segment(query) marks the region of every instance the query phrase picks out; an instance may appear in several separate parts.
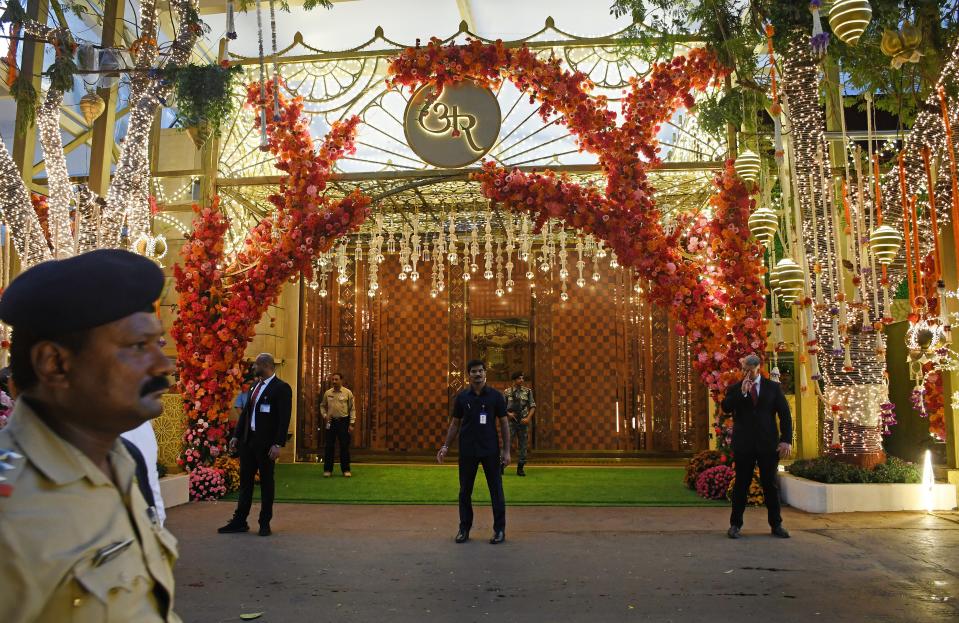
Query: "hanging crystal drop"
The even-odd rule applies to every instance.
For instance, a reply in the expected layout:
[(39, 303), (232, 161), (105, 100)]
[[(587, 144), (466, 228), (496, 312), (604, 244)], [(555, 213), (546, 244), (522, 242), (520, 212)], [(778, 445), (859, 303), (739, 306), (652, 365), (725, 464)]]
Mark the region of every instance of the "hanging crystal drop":
[(502, 244), (497, 241), (496, 258), (496, 281), (497, 287), (495, 292), (498, 297), (502, 297), (504, 293), (503, 284), (503, 274), (502, 269), (503, 265), (502, 248)]
[(493, 256), (492, 237), (491, 224), (492, 216), (491, 212), (487, 211), (486, 218), (484, 236), (484, 246), (485, 264), (484, 279), (489, 280), (493, 278)]
[(584, 287), (586, 282), (583, 276), (583, 271), (585, 266), (585, 262), (583, 259), (584, 246), (582, 236), (578, 237), (576, 246), (577, 258), (576, 266), (578, 271), (578, 277), (576, 281), (576, 285), (581, 288)]
[(457, 248), (458, 238), (457, 240), (455, 218), (453, 214), (451, 214), (449, 220), (448, 247), (448, 253), (447, 260), (451, 266), (456, 266), (458, 263)]
[(479, 247), (478, 228), (475, 222), (472, 227), (469, 252), (470, 258), (470, 266), (469, 268), (470, 272), (476, 272), (478, 268), (477, 261), (477, 257), (479, 254)]
[(559, 249), (558, 255), (560, 268), (559, 275), (565, 287), (565, 283), (569, 274), (567, 268), (567, 256), (566, 243), (567, 235), (565, 229), (561, 229), (558, 237)]

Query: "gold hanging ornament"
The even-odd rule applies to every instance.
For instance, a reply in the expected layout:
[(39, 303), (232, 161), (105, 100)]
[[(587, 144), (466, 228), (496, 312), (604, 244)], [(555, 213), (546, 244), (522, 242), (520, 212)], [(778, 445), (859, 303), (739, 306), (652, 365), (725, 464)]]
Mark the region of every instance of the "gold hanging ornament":
[(771, 246), (775, 234), (778, 230), (779, 222), (775, 211), (767, 207), (763, 206), (754, 211), (750, 216), (748, 220), (748, 225), (751, 232), (762, 244), (768, 248)]
[(82, 114), (88, 126), (92, 126), (95, 121), (105, 110), (106, 103), (96, 92), (90, 91), (85, 94), (80, 100), (79, 105)]
[(740, 178), (747, 182), (752, 182), (754, 183), (758, 180), (761, 167), (760, 157), (753, 151), (746, 149), (736, 157), (734, 165), (736, 171)]
[(918, 48), (922, 42), (922, 33), (917, 27), (906, 21), (898, 31), (890, 29), (884, 30), (880, 46), (882, 53), (892, 58), (891, 65), (894, 69), (898, 69), (907, 62), (918, 63), (922, 55)]
[(871, 20), (872, 10), (868, 0), (838, 0), (832, 4), (829, 13), (829, 24), (835, 36), (844, 43), (852, 46), (856, 45)]
[(769, 272), (769, 280), (770, 290), (778, 295), (779, 293), (779, 287), (778, 274), (774, 266)]
[(792, 259), (787, 257), (780, 260), (773, 269), (771, 278), (776, 284), (776, 291), (782, 302), (788, 305), (797, 300), (803, 292), (805, 281), (805, 276), (800, 266)]
[(874, 230), (871, 235), (869, 245), (872, 253), (878, 263), (885, 266), (889, 266), (895, 259), (903, 242), (903, 237), (897, 230), (887, 225), (881, 225)]
[(188, 127), (187, 131), (198, 150), (202, 149), (205, 144), (212, 134), (213, 130), (212, 125), (203, 118), (197, 125)]
[(143, 233), (135, 240), (131, 246), (133, 252), (153, 260), (162, 266), (161, 260), (165, 257), (168, 251), (168, 245), (165, 236), (162, 234), (155, 235)]

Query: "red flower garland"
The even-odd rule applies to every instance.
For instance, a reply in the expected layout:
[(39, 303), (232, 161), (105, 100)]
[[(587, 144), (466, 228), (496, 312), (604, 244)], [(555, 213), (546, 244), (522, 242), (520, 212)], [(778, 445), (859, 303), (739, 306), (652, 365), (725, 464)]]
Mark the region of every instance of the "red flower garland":
[[(238, 391), (246, 346), (252, 341), (258, 321), (279, 296), (283, 284), (300, 273), (311, 275), (311, 258), (328, 249), (337, 238), (357, 228), (368, 217), (370, 198), (357, 191), (335, 202), (324, 194), (334, 163), (346, 153), (353, 151), (358, 117), (334, 124), (318, 152), (314, 149), (300, 98), (288, 102), (280, 98), (281, 116), (268, 125), (269, 149), (277, 158), (276, 167), (288, 173), (280, 181), (280, 192), (268, 198), (276, 207), (276, 213), (262, 220), (250, 233), (243, 248), (229, 267), (224, 267), (224, 235), (229, 226), (215, 199), (212, 206), (197, 211), (194, 227), (183, 248), (183, 264), (173, 267), (179, 300), (178, 321), (170, 332), (177, 342), (179, 382), (188, 417), (184, 452), (179, 462), (188, 468), (209, 464), (222, 452), (227, 433), (229, 410)], [(257, 107), (272, 104), (272, 83), (267, 86), (265, 102), (260, 99), (260, 85), (252, 84), (248, 91), (248, 104)]]
[(607, 181), (605, 192), (573, 183), (565, 174), (511, 172), (488, 161), (472, 178), (482, 184), (484, 195), (514, 211), (533, 212), (538, 227), (553, 217), (606, 241), (624, 266), (633, 268), (639, 278), (651, 281), (650, 300), (668, 306), (678, 318), (677, 332), (689, 335), (694, 347), (694, 365), (717, 397), (742, 355), (765, 350), (764, 295), (761, 262), (743, 262), (761, 258), (761, 249), (749, 239), (747, 220), (752, 204), (748, 191), (735, 174), (730, 162), (717, 179), (710, 247), (720, 267), (716, 272), (718, 283), (702, 278), (706, 273), (703, 258), (684, 258), (678, 243), (680, 229), (669, 235), (663, 230), (646, 169), (659, 163), (657, 133), (679, 105), (693, 106), (692, 90), (701, 90), (725, 72), (711, 51), (697, 48), (685, 56), (654, 65), (646, 81), (632, 81), (623, 103), (624, 123), (619, 127), (605, 97), (590, 96), (591, 83), (583, 73), (563, 70), (558, 59), (540, 60), (527, 48), (508, 49), (499, 42), (485, 45), (475, 40), (464, 46), (445, 46), (435, 38), (424, 48), (408, 48), (389, 65), (390, 84), (413, 88), (429, 83), (439, 90), (458, 81), (468, 80), (494, 88), (507, 78), (541, 104), (540, 114), (546, 120), (554, 111), (578, 138), (581, 148), (597, 155)]

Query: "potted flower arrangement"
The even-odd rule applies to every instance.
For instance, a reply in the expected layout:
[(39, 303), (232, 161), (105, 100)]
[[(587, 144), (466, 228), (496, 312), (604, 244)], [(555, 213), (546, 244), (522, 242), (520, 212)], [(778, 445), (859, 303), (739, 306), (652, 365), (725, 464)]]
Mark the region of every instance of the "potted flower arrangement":
[(240, 66), (231, 66), (225, 62), (221, 64), (199, 65), (193, 64), (169, 69), (167, 79), (172, 82), (177, 109), (176, 125), (187, 130), (199, 150), (212, 135), (218, 135), (223, 124), (235, 111), (233, 94), (237, 78), (241, 72)]

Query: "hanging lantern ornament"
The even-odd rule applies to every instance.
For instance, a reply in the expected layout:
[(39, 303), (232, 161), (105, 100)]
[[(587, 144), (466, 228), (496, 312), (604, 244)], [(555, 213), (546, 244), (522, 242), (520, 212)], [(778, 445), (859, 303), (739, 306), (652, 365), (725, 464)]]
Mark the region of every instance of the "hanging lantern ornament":
[(779, 293), (779, 286), (778, 273), (775, 266), (773, 269), (769, 271), (769, 280), (770, 290), (774, 292), (778, 295)]
[(803, 291), (805, 280), (805, 276), (800, 266), (792, 259), (787, 257), (780, 260), (773, 269), (773, 278), (777, 284), (776, 289), (779, 296), (783, 303), (790, 304), (799, 298)]
[(906, 20), (900, 30), (888, 29), (884, 30), (880, 45), (880, 49), (884, 55), (892, 57), (891, 65), (894, 69), (898, 69), (907, 62), (918, 63), (923, 54), (918, 50), (922, 43), (922, 33), (918, 28)]
[(91, 91), (86, 93), (80, 100), (79, 105), (82, 114), (88, 126), (92, 126), (94, 122), (105, 110), (106, 105), (104, 100), (95, 92)]
[(868, 0), (836, 0), (832, 5), (829, 12), (829, 24), (833, 33), (839, 40), (848, 45), (855, 46), (864, 32), (871, 19), (872, 10)]
[(734, 166), (737, 173), (744, 181), (755, 183), (758, 179), (761, 167), (760, 157), (753, 151), (746, 149), (736, 157)]
[(874, 230), (870, 237), (870, 248), (877, 262), (885, 266), (889, 266), (895, 259), (903, 242), (903, 237), (897, 230), (887, 225), (881, 225)]
[(767, 207), (763, 206), (754, 211), (750, 216), (748, 220), (748, 225), (751, 232), (762, 244), (768, 248), (771, 244), (774, 236), (778, 229), (779, 224), (777, 215), (773, 210)]

